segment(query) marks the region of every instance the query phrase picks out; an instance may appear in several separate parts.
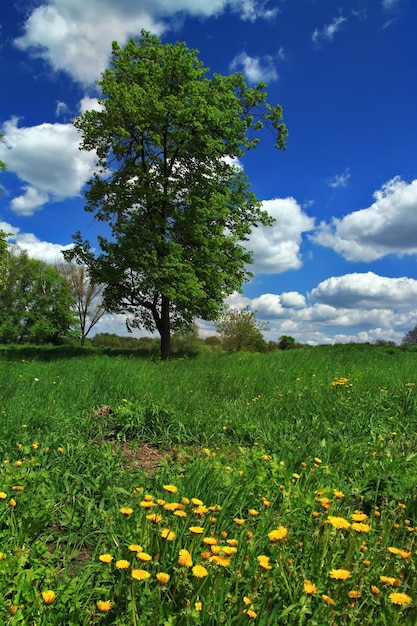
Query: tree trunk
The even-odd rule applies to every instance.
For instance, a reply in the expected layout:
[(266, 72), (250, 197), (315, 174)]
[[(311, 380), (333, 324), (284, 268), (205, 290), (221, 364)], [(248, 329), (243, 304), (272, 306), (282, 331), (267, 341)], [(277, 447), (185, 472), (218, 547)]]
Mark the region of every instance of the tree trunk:
[(162, 296), (161, 308), (160, 325), (159, 331), (161, 339), (160, 348), (160, 352), (161, 360), (168, 360), (170, 356), (171, 347), (170, 324), (170, 301), (166, 296)]

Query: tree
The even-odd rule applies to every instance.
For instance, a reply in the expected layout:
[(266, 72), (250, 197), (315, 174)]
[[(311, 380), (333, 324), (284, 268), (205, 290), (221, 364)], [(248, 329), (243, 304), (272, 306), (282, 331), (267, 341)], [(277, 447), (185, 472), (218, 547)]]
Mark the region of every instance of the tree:
[(265, 323), (256, 320), (255, 313), (248, 310), (247, 308), (241, 311), (230, 307), (224, 314), (216, 324), (216, 330), (220, 335), (223, 349), (230, 352), (244, 350), (252, 352), (263, 352), (266, 348), (266, 344), (262, 334), (262, 330), (266, 330), (267, 326)]
[(0, 230), (0, 294), (6, 283), (7, 269), (7, 241), (6, 239), (7, 235), (4, 231)]
[(131, 327), (142, 327), (160, 334), (162, 359), (169, 359), (171, 331), (191, 325), (195, 316), (208, 320), (216, 319), (221, 312), (224, 298), (237, 289), (252, 275), (246, 267), (252, 262), (252, 254), (242, 245), (256, 224), (270, 225), (272, 221), (250, 189), (248, 179), (234, 161), (258, 143), (257, 133), (265, 123), (275, 134), (277, 148), (284, 148), (287, 133), (280, 107), (267, 104), (264, 83), (248, 88), (241, 73), (224, 76), (216, 74), (209, 77), (195, 50), (188, 49), (185, 43), (164, 44), (156, 37), (143, 31), (139, 42), (131, 39), (124, 48), (113, 42), (112, 68), (106, 70), (98, 83), (102, 89), (101, 110), (88, 111), (75, 120), (74, 125), (83, 132), (82, 149), (96, 150), (98, 158), (97, 170), (88, 184), (86, 210), (93, 213), (96, 220), (108, 223), (111, 232), (108, 237), (98, 237), (101, 253), (95, 256), (88, 241), (83, 241), (80, 232), (74, 236), (75, 247), (64, 255), (67, 259), (76, 258), (87, 266), (94, 282), (105, 283), (104, 304), (108, 311), (132, 313)]
[(7, 252), (7, 274), (4, 288), (0, 294), (0, 343), (60, 343), (67, 337), (71, 335), (71, 329), (74, 323), (74, 314), (71, 308), (73, 304), (73, 299), (64, 279), (55, 268), (40, 261), (29, 259), (27, 253), (14, 249)]
[(283, 335), (279, 337), (279, 348), (280, 350), (284, 350), (291, 349), (295, 347), (295, 339), (292, 337), (287, 335)]
[(80, 333), (80, 341), (82, 346), (85, 345), (85, 340), (91, 330), (104, 314), (105, 310), (102, 299), (103, 295), (104, 286), (100, 284), (95, 284), (90, 280), (87, 269), (85, 266), (69, 262), (57, 263), (57, 268), (60, 274), (64, 277), (73, 296), (78, 317)]
[(402, 341), (402, 345), (416, 345), (417, 343), (417, 327), (416, 325), (413, 329), (407, 332)]

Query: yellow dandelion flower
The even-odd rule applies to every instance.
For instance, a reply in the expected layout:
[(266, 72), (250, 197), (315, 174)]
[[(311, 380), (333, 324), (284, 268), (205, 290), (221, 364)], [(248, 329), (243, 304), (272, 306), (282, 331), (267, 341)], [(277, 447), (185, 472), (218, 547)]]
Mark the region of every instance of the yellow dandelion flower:
[(312, 595), (316, 593), (317, 591), (317, 586), (310, 581), (309, 580), (305, 580), (304, 583), (304, 592), (310, 595)]
[(145, 516), (147, 520), (157, 524), (159, 524), (163, 519), (162, 515), (158, 514), (149, 514)]
[(215, 555), (210, 557), (210, 562), (213, 562), (222, 567), (226, 567), (230, 565), (230, 559), (225, 556), (217, 555)]
[(334, 489), (333, 492), (335, 498), (340, 499), (346, 496), (345, 495), (343, 492), (336, 489)]
[(129, 507), (122, 507), (121, 509), (120, 507), (120, 512), (124, 515), (129, 516), (133, 513), (133, 509)]
[(24, 490), (24, 486), (18, 485), (16, 486), (12, 486), (12, 490), (14, 490), (20, 492)]
[(152, 556), (145, 552), (138, 552), (137, 554), (137, 558), (142, 561), (150, 561), (152, 560)]
[(164, 506), (166, 502), (166, 500), (158, 498), (156, 501), (159, 506)]
[(257, 613), (251, 608), (249, 608), (246, 612), (247, 616), (251, 618), (255, 618), (257, 617)]
[(199, 506), (193, 509), (193, 513), (200, 516), (201, 517), (205, 515), (209, 510), (208, 507), (207, 507), (203, 505), (199, 505)]
[(177, 502), (173, 502), (171, 503), (167, 503), (164, 505), (164, 509), (168, 511), (173, 511), (178, 510), (183, 508), (183, 505)]
[(148, 509), (152, 508), (156, 506), (156, 503), (150, 500), (144, 500), (140, 502), (140, 506), (143, 508), (148, 508)]
[(196, 564), (192, 569), (192, 572), (194, 576), (198, 578), (202, 578), (208, 575), (208, 571), (204, 566)]
[(323, 462), (320, 458), (316, 457), (315, 456), (314, 460), (317, 464), (321, 464)]
[(46, 590), (41, 592), (42, 598), (44, 603), (48, 605), (53, 603), (57, 597), (55, 592), (52, 590)]
[(269, 508), (271, 506), (271, 502), (268, 500), (264, 498), (262, 502), (263, 502), (263, 505), (267, 508)]
[(350, 515), (350, 517), (353, 521), (358, 522), (363, 522), (367, 520), (368, 519), (368, 515), (362, 512), (358, 511)]
[(393, 592), (389, 594), (389, 597), (392, 603), (398, 605), (402, 605), (410, 603), (412, 599), (411, 597), (404, 593), (398, 592)]
[(293, 473), (292, 476), (294, 479), (299, 479), (300, 477), (301, 476), (297, 473)]
[(362, 594), (358, 591), (356, 590), (352, 590), (348, 592), (348, 596), (353, 599), (358, 599), (361, 595)]
[(209, 551), (204, 551), (201, 553), (201, 557), (206, 560), (210, 558), (211, 556), (211, 552)]
[(237, 548), (233, 546), (223, 546), (222, 549), (222, 551), (225, 555), (230, 556), (237, 553)]
[(112, 607), (112, 602), (110, 601), (100, 601), (100, 600), (96, 602), (97, 609), (99, 610), (99, 611), (104, 613), (110, 611)]
[(258, 511), (254, 509), (251, 509), (248, 511), (249, 515), (250, 515), (255, 517), (259, 515), (259, 512)]
[(270, 557), (263, 555), (259, 555), (257, 558), (259, 564), (263, 569), (268, 570), (272, 569), (272, 567), (270, 564)]
[(107, 553), (106, 553), (99, 556), (99, 560), (104, 563), (108, 564), (109, 563), (113, 560), (113, 556)]
[(9, 501), (9, 505), (12, 507), (16, 507), (16, 502), (12, 497)]
[(325, 594), (322, 595), (322, 599), (326, 604), (330, 605), (334, 605), (335, 603), (335, 601), (329, 596)]
[(218, 543), (218, 539), (214, 537), (205, 537), (202, 539), (203, 543), (204, 543), (208, 545), (215, 545)]
[(406, 559), (410, 557), (411, 556), (411, 552), (403, 550), (398, 548), (392, 547), (387, 547), (388, 551), (392, 553), (392, 554), (399, 555), (404, 559)]
[(24, 461), (18, 460), (17, 460), (15, 464), (18, 468), (19, 467), (22, 466), (23, 462)]
[(160, 572), (156, 574), (156, 578), (159, 583), (164, 585), (168, 583), (170, 579), (170, 574), (164, 572)]
[(168, 541), (172, 541), (174, 540), (176, 536), (175, 532), (170, 530), (169, 528), (164, 528), (166, 529), (162, 529), (160, 534), (162, 538), (166, 539)]
[(275, 542), (283, 539), (287, 536), (288, 532), (287, 528), (283, 526), (279, 526), (277, 529), (273, 530), (269, 533), (268, 532), (268, 537), (271, 542)]
[(0, 499), (5, 499), (7, 498), (7, 494), (4, 492), (0, 492)]
[(185, 497), (182, 497), (181, 499), (181, 503), (184, 505), (188, 505), (190, 502), (189, 498)]
[(380, 581), (385, 584), (388, 584), (392, 586), (395, 586), (399, 584), (399, 582), (398, 578), (381, 575), (380, 577)]
[(117, 569), (127, 569), (130, 567), (130, 563), (126, 560), (125, 559), (121, 559), (117, 561), (116, 561), (115, 565)]
[(164, 485), (163, 488), (165, 490), (168, 492), (173, 493), (177, 493), (179, 488), (174, 485)]
[(353, 522), (351, 525), (351, 529), (357, 532), (369, 532), (371, 528), (368, 524), (356, 522)]
[(178, 564), (181, 566), (188, 567), (192, 567), (193, 563), (191, 555), (186, 549), (181, 549), (179, 552)]
[(371, 563), (371, 561), (369, 560), (363, 560), (362, 562), (365, 567), (370, 567)]
[(376, 595), (379, 595), (381, 593), (380, 589), (376, 586), (375, 585), (371, 585), (371, 592)]
[(64, 448), (60, 446), (57, 448), (58, 453), (62, 454), (64, 452)]
[(339, 529), (349, 529), (351, 525), (349, 521), (342, 517), (334, 516), (328, 516), (326, 523), (332, 525), (334, 528)]
[(329, 574), (331, 578), (338, 580), (345, 580), (351, 577), (351, 572), (347, 570), (343, 569), (332, 569)]
[(222, 551), (222, 546), (220, 546), (216, 544), (212, 544), (211, 546), (211, 550), (213, 554), (217, 555), (221, 553)]
[(150, 578), (151, 574), (145, 570), (141, 569), (133, 569), (131, 573), (132, 577), (136, 580), (141, 581)]
[(204, 503), (200, 499), (196, 498), (191, 498), (191, 501), (193, 505), (198, 506), (202, 506)]
[(233, 521), (238, 525), (240, 525), (244, 524), (245, 520), (240, 518), (234, 518)]
[(141, 546), (137, 544), (132, 544), (128, 546), (128, 549), (133, 552), (142, 552), (143, 550), (142, 546)]
[(191, 526), (190, 528), (189, 526), (189, 531), (194, 534), (203, 534), (204, 532), (204, 528), (200, 526)]
[(149, 502), (154, 500), (154, 496), (151, 494), (147, 494), (143, 496), (145, 501), (149, 501)]
[(195, 601), (195, 610), (199, 612), (202, 610), (202, 603), (201, 601), (197, 601), (196, 603)]
[(233, 546), (238, 546), (238, 540), (236, 539), (227, 539), (227, 541), (226, 541), (228, 545)]
[(178, 509), (176, 510), (175, 510), (173, 514), (178, 517), (187, 517), (187, 513), (184, 510)]

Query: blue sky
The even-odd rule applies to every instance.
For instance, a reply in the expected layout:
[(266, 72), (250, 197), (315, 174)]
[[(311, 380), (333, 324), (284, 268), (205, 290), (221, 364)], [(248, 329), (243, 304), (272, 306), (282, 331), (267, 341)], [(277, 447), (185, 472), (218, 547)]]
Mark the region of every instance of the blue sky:
[[(98, 229), (84, 209), (83, 188), (94, 166), (94, 155), (78, 151), (79, 136), (70, 122), (77, 114), (95, 106), (98, 94), (95, 82), (109, 62), (112, 39), (122, 45), (144, 27), (168, 42), (181, 40), (200, 51), (201, 61), (215, 73), (243, 72), (249, 85), (264, 79), (268, 86), (268, 101), (282, 104), (289, 135), (285, 153), (274, 150), (272, 137), (265, 133), (259, 147), (241, 160), (257, 196), (276, 220), (272, 228), (257, 228), (247, 246), (254, 251), (254, 278), (228, 300), (239, 309), (248, 306), (270, 325), (265, 335), (270, 340), (287, 333), (302, 342), (317, 343), (387, 340), (400, 342), (405, 333), (417, 324), (417, 138), (417, 3), (410, 0), (121, 0), (9, 0), (0, 11), (0, 75), (3, 88), (0, 103), (0, 128), (4, 135), (0, 156), (9, 169), (1, 175), (0, 225), (32, 257), (54, 262), (60, 250), (71, 245), (71, 234), (80, 229), (86, 238), (94, 238)], [(105, 316), (95, 330), (127, 334), (121, 316)], [(200, 322), (201, 336), (214, 333), (211, 323)]]

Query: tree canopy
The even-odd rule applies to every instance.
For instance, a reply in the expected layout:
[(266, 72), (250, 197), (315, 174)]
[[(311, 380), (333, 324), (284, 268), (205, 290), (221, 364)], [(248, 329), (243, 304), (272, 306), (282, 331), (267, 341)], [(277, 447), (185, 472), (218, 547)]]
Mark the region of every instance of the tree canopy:
[(258, 133), (265, 124), (273, 131), (277, 148), (284, 148), (287, 131), (282, 121), (282, 107), (268, 105), (264, 82), (249, 88), (240, 72), (226, 76), (209, 73), (200, 60), (197, 51), (188, 49), (185, 43), (164, 44), (155, 36), (143, 31), (140, 40), (130, 40), (123, 49), (114, 41), (111, 68), (107, 69), (98, 83), (102, 89), (101, 110), (88, 111), (75, 120), (75, 126), (82, 131), (82, 149), (97, 151), (98, 165), (86, 192), (86, 210), (92, 212), (97, 220), (109, 224), (109, 234), (98, 238), (100, 249), (99, 253), (77, 232), (74, 249), (66, 253), (66, 259), (75, 258), (87, 265), (93, 281), (105, 284), (104, 304), (107, 311), (130, 313), (128, 325), (158, 331), (161, 337), (161, 358), (169, 358), (171, 331), (191, 325), (195, 316), (208, 320), (216, 319), (220, 315), (225, 297), (242, 286), (251, 275), (248, 266), (252, 261), (252, 255), (243, 244), (257, 224), (269, 225), (273, 221), (261, 206), (241, 168), (236, 165), (236, 160), (259, 143)]
[(40, 261), (29, 258), (26, 252), (16, 249), (7, 251), (5, 283), (0, 294), (0, 343), (60, 343), (71, 334), (71, 329), (75, 321), (72, 309), (73, 305), (73, 299), (64, 279), (55, 268)]
[(248, 309), (240, 310), (229, 308), (216, 324), (216, 329), (221, 338), (222, 345), (225, 350), (230, 352), (244, 350), (251, 352), (263, 352), (266, 348), (266, 343), (263, 336), (262, 331), (267, 329), (267, 325), (256, 319), (256, 314)]

